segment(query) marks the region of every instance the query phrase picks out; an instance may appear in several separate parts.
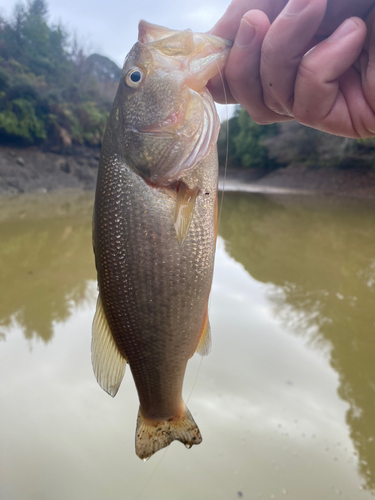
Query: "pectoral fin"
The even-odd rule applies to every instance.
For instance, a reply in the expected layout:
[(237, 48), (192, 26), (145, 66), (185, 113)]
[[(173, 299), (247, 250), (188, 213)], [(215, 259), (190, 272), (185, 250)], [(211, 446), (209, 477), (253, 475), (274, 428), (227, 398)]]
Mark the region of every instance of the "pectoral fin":
[(92, 363), (95, 375), (100, 386), (111, 396), (115, 396), (118, 390), (124, 375), (126, 364), (126, 360), (118, 349), (113, 338), (103, 307), (101, 299), (99, 294), (97, 302), (96, 312), (94, 317), (92, 331)]
[(180, 243), (182, 244), (187, 236), (193, 215), (197, 196), (199, 191), (198, 188), (189, 189), (183, 182), (181, 182), (177, 196), (176, 208), (175, 209), (174, 224), (177, 236)]

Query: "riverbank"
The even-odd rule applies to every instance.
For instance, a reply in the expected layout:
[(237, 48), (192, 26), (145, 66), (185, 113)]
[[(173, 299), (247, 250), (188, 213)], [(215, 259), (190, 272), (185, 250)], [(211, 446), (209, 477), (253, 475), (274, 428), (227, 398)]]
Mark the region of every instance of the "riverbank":
[[(91, 190), (95, 188), (97, 169), (100, 152), (99, 148), (92, 148), (84, 146), (76, 146), (69, 149), (56, 152), (44, 151), (35, 147), (25, 148), (2, 147), (0, 149), (0, 195), (8, 195), (69, 189), (80, 190)], [(270, 172), (259, 170), (228, 170), (225, 183), (220, 175), (220, 187), (224, 187), (226, 191), (242, 191), (267, 193), (314, 194), (355, 197), (360, 198), (375, 198), (375, 170), (352, 168), (341, 169), (299, 166), (282, 168)]]
[(95, 188), (96, 176), (100, 152), (99, 148), (92, 148), (84, 146), (75, 146), (75, 147), (57, 152), (44, 151), (35, 147), (23, 148), (0, 147), (0, 194), (7, 195), (12, 194), (53, 191), (59, 189), (77, 189), (90, 190)]
[(375, 198), (375, 169), (345, 168), (345, 169), (321, 167), (317, 166), (310, 167), (302, 166), (294, 166), (279, 169), (269, 172), (238, 171), (234, 170), (229, 170), (224, 183), (222, 175), (219, 186), (227, 191), (242, 191), (275, 194), (305, 194), (331, 196), (339, 196), (361, 198)]

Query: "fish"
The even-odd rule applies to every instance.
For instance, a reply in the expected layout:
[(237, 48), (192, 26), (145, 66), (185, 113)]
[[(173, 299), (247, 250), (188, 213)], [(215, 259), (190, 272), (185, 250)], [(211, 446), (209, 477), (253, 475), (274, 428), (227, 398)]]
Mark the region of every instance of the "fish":
[(92, 329), (92, 362), (95, 375), (100, 386), (112, 396), (116, 395), (124, 375), (126, 364), (129, 364), (139, 397), (135, 447), (136, 454), (144, 461), (176, 439), (188, 448), (202, 441), (201, 433), (182, 397), (183, 382), (187, 363), (194, 353), (209, 354), (211, 343), (208, 304), (212, 281), (217, 229), (217, 203), (218, 161), (216, 144), (220, 123), (212, 97), (206, 87), (208, 81), (224, 68), (232, 43), (208, 34), (174, 30), (141, 21), (138, 28), (138, 40), (127, 55), (119, 85), (103, 138), (98, 173), (93, 218), (93, 241), (99, 293)]

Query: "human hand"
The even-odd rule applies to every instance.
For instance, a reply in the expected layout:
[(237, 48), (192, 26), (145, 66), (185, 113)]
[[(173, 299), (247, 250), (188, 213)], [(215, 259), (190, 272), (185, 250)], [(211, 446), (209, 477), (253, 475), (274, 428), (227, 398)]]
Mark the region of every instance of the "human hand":
[[(268, 12), (254, 11), (242, 11), (257, 5), (257, 0), (236, 0), (210, 33), (236, 40), (225, 70), (225, 77), (229, 102), (238, 102), (243, 105), (253, 119), (259, 123), (271, 123), (295, 118), (300, 122), (331, 133), (352, 137), (366, 137), (374, 135), (375, 129), (374, 109), (375, 74), (372, 68), (375, 61), (375, 19), (372, 14), (368, 19), (367, 55), (361, 56), (361, 75), (352, 67), (361, 52), (366, 35), (366, 26), (360, 18), (349, 18), (328, 38), (320, 43), (306, 54), (308, 49), (322, 39), (317, 38), (316, 33), (328, 33), (336, 27), (337, 20), (352, 12), (361, 15), (365, 14), (370, 4), (375, 5), (375, 0), (358, 0), (353, 7), (351, 0), (328, 0), (328, 7), (326, 11), (327, 0), (290, 0), (287, 6), (270, 26), (268, 15), (272, 19), (286, 1), (280, 0), (262, 0), (262, 8)], [(218, 82), (211, 81), (211, 90), (217, 100), (221, 99)]]

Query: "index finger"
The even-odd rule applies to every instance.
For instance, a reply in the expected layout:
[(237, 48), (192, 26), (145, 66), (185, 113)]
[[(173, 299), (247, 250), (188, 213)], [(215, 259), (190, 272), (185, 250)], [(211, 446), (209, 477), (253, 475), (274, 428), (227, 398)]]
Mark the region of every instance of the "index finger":
[[(265, 13), (271, 23), (289, 0), (233, 0), (222, 17), (216, 23), (209, 33), (231, 41), (235, 40), (242, 19), (246, 13), (252, 10), (259, 10)], [(237, 101), (231, 93), (226, 81), (222, 81), (222, 76), (218, 75), (209, 81), (209, 87), (214, 97), (216, 102), (225, 103), (236, 103)], [(223, 89), (223, 83), (225, 86), (225, 92)]]
[(325, 15), (327, 0), (290, 0), (286, 7), (271, 26), (264, 40), (262, 48), (261, 73), (265, 102), (268, 107), (278, 113), (288, 115), (292, 113), (295, 80), (300, 62), (306, 51), (306, 47), (312, 39)]
[(266, 14), (271, 23), (275, 19), (277, 15), (285, 6), (288, 0), (233, 0), (222, 17), (219, 20), (210, 31), (210, 34), (234, 41), (242, 18), (249, 10), (260, 10)]

